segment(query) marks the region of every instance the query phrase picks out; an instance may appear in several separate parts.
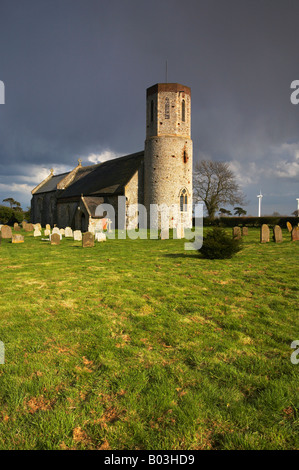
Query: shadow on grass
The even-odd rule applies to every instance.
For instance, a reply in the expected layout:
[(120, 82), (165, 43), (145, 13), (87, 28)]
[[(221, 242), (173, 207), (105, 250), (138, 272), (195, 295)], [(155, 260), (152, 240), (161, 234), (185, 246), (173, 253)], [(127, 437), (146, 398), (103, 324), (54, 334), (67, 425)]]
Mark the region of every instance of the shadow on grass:
[(186, 258), (201, 259), (203, 258), (201, 254), (199, 253), (189, 254), (191, 253), (178, 253), (174, 254), (167, 254), (163, 255), (163, 256), (171, 258)]

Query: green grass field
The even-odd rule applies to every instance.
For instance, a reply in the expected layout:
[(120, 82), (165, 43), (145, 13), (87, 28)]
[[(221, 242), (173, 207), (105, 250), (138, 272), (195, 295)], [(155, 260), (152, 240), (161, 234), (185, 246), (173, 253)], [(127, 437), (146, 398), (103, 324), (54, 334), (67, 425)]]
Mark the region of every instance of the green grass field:
[(5, 364), (0, 366), (0, 449), (183, 449), (298, 449), (298, 380), (299, 366), (291, 363), (291, 341), (299, 339), (298, 318), (298, 265), (299, 242), (291, 242), (287, 231), (283, 231), (284, 243), (260, 245), (258, 229), (249, 229), (249, 236), (245, 237), (243, 250), (230, 260), (203, 260), (197, 252), (184, 251), (184, 240), (111, 240), (83, 249), (80, 242), (64, 238), (60, 246), (52, 246), (25, 233), (25, 243), (17, 245), (3, 239), (0, 248), (0, 327), (0, 339), (5, 345)]

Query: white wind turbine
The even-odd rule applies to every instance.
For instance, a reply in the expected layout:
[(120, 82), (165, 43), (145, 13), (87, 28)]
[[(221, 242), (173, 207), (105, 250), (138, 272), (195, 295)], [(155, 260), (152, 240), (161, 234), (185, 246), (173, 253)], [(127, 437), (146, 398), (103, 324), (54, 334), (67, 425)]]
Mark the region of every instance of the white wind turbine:
[(260, 191), (260, 194), (258, 195), (257, 196), (259, 200), (258, 203), (258, 217), (261, 217), (261, 204), (263, 196), (261, 193), (261, 189)]

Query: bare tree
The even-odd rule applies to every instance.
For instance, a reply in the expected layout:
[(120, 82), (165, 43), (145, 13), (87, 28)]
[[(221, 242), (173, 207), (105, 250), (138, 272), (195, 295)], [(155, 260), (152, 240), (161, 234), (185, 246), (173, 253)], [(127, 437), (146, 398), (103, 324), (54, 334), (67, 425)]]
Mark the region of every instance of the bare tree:
[(203, 160), (196, 163), (195, 167), (193, 187), (194, 189), (194, 202), (202, 201), (204, 202), (210, 219), (212, 220), (215, 218), (215, 214), (221, 205), (226, 205), (245, 204), (245, 197), (236, 181), (235, 175), (230, 169), (228, 163)]

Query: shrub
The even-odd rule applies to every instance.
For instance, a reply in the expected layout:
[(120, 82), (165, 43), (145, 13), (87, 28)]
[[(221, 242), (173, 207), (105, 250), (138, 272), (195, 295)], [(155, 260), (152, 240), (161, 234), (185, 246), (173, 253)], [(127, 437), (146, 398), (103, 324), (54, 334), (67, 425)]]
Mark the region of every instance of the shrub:
[(230, 236), (226, 234), (225, 230), (219, 227), (213, 227), (206, 235), (203, 239), (203, 244), (199, 251), (203, 256), (204, 258), (211, 259), (222, 259), (231, 258), (235, 254), (241, 250), (242, 246), (242, 241), (240, 240), (234, 239)]

